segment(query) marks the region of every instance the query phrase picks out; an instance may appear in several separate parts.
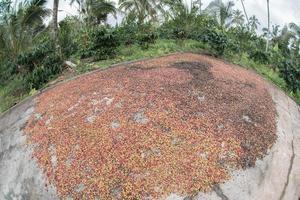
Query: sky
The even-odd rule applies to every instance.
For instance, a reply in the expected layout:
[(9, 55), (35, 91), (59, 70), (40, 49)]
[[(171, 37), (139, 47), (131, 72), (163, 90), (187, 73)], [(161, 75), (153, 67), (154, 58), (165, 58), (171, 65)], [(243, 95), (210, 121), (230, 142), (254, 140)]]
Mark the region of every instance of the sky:
[[(300, 0), (270, 0), (270, 4), (271, 24), (273, 25), (277, 24), (281, 26), (288, 23), (292, 22), (300, 24)], [(261, 24), (259, 27), (260, 30), (264, 27), (267, 27), (267, 7), (266, 0), (243, 0), (249, 17), (255, 14)], [(62, 20), (65, 16), (69, 15), (73, 15), (77, 13), (76, 5), (70, 6), (69, 4), (70, 0), (60, 0), (59, 10), (60, 10), (58, 17), (59, 20)], [(242, 10), (242, 6), (240, 0), (234, 0), (235, 4), (235, 9), (239, 9)], [(203, 9), (213, 0), (202, 0), (203, 4)], [(53, 0), (49, 0), (47, 4), (47, 8), (52, 8)], [(109, 19), (110, 23), (114, 23), (115, 19), (111, 17)], [(184, 0), (189, 4), (190, 0)], [(229, 0), (223, 0), (223, 2), (227, 2)], [(117, 0), (112, 0), (117, 3)]]

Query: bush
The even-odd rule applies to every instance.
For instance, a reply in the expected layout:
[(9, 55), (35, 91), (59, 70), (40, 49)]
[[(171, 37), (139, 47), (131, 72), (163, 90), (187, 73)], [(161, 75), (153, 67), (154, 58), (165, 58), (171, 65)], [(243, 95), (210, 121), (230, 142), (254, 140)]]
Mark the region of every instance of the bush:
[(262, 64), (268, 64), (269, 62), (269, 57), (270, 55), (264, 51), (260, 50), (257, 50), (255, 51), (251, 53), (250, 53), (249, 57), (250, 55), (250, 59), (254, 60), (254, 61), (259, 63)]
[(249, 50), (258, 49), (264, 49), (264, 46), (259, 45), (257, 45), (262, 43), (253, 32), (250, 31), (248, 27), (242, 26), (236, 26), (238, 27), (233, 27), (229, 28), (226, 32), (226, 34), (231, 42), (235, 43), (238, 47), (238, 52), (236, 53), (243, 52), (248, 52), (249, 54)]
[(138, 30), (137, 37), (137, 41), (140, 46), (145, 49), (149, 49), (148, 48), (150, 44), (154, 44), (157, 38), (158, 38), (158, 34), (156, 32), (154, 28), (151, 24), (145, 24), (141, 26), (140, 26)]
[(178, 39), (182, 40), (185, 39), (193, 39), (198, 40), (200, 35), (203, 35), (204, 30), (207, 29), (211, 29), (217, 26), (217, 23), (215, 19), (210, 16), (205, 14), (196, 16), (192, 14), (187, 14), (182, 13), (183, 15), (176, 16), (175, 18), (168, 21), (167, 21), (159, 27), (159, 34), (160, 38), (169, 39)]
[(50, 42), (50, 38), (48, 41), (43, 41), (34, 48), (25, 52), (21, 54), (17, 57), (17, 63), (20, 67), (20, 71), (24, 74), (25, 73), (31, 73), (36, 67), (40, 65), (44, 58), (50, 54), (55, 53), (55, 46)]
[(157, 39), (157, 35), (155, 33), (151, 32), (147, 33), (139, 33), (137, 36), (137, 40), (140, 46), (144, 49), (148, 49), (150, 44), (154, 44), (156, 39)]
[(143, 49), (147, 49), (148, 48), (150, 44), (154, 44), (158, 36), (156, 29), (149, 23), (141, 25), (137, 25), (134, 21), (129, 21), (131, 22), (126, 23), (121, 26), (116, 28), (117, 37), (120, 44), (125, 45), (131, 45), (136, 43), (140, 45)]
[(92, 57), (96, 60), (103, 60), (113, 58), (116, 54), (116, 50), (119, 44), (118, 39), (117, 41), (116, 33), (111, 29), (102, 26), (100, 27), (92, 28), (85, 31), (84, 32), (81, 36), (79, 43), (80, 43), (79, 53), (81, 58), (87, 58)]
[(218, 56), (222, 56), (223, 55), (225, 50), (229, 43), (227, 36), (222, 32), (217, 30), (207, 29), (206, 31), (205, 29), (203, 36), (202, 34), (201, 39), (204, 43), (208, 43), (209, 45), (212, 49)]
[(17, 103), (23, 98), (27, 95), (26, 84), (25, 78), (23, 76), (19, 75), (15, 75), (12, 79), (8, 81), (5, 85), (0, 87), (0, 112), (2, 112), (6, 110), (11, 107)]
[(287, 60), (283, 62), (282, 63), (279, 69), (281, 77), (284, 79), (287, 84), (288, 88), (294, 93), (296, 93), (299, 89), (300, 91), (300, 69), (294, 66), (294, 65), (291, 61)]
[(125, 45), (131, 45), (135, 43), (137, 39), (138, 27), (135, 23), (125, 23), (127, 24), (123, 24), (123, 25), (116, 28), (116, 32), (117, 38), (120, 44)]
[(49, 41), (41, 44), (31, 50), (24, 53), (18, 56), (17, 63), (21, 68), (22, 72), (26, 77), (26, 88), (29, 90), (34, 89), (32, 88), (38, 89), (42, 87), (44, 83), (48, 82), (52, 78), (58, 74), (62, 71), (62, 59), (55, 50), (54, 45)]
[(60, 57), (56, 54), (49, 54), (51, 55), (45, 57), (39, 66), (37, 67), (28, 75), (26, 80), (28, 89), (39, 89), (46, 83), (61, 72), (62, 70), (62, 61)]
[(187, 33), (191, 33), (187, 30), (189, 30), (189, 27), (186, 26), (184, 22), (178, 23), (178, 19), (174, 19), (163, 24), (159, 29), (159, 35), (161, 38), (168, 39), (179, 39), (181, 40), (189, 38), (190, 35)]
[(80, 28), (76, 21), (76, 18), (68, 17), (59, 23), (59, 32), (58, 37), (59, 43), (63, 57), (68, 58), (73, 54), (75, 54), (78, 50), (78, 48), (75, 39), (74, 39), (78, 33), (79, 28)]
[(13, 79), (17, 73), (18, 67), (15, 63), (9, 61), (5, 61), (1, 63), (0, 64), (0, 86), (2, 86), (6, 85), (9, 81)]

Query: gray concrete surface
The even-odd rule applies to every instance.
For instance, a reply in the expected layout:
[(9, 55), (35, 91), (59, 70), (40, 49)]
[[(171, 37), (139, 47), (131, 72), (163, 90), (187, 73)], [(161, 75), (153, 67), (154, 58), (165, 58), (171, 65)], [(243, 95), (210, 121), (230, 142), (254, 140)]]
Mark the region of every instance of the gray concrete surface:
[[(275, 102), (278, 113), (278, 139), (276, 143), (265, 158), (257, 162), (255, 167), (244, 170), (236, 171), (232, 173), (232, 178), (225, 183), (215, 187), (211, 193), (200, 193), (194, 197), (184, 197), (174, 194), (168, 197), (169, 200), (189, 199), (224, 200), (298, 200), (300, 196), (300, 110), (299, 106), (282, 92), (274, 86), (270, 84), (269, 90)], [(33, 111), (34, 100), (28, 99), (0, 117), (0, 200), (5, 199), (58, 199), (55, 188), (46, 182), (45, 177), (35, 160), (31, 157), (33, 147), (26, 145), (26, 139), (21, 130), (24, 126), (28, 118)]]
[(22, 132), (22, 127), (24, 127), (28, 118), (34, 110), (33, 106), (34, 102), (31, 98), (27, 100), (0, 117), (0, 200), (16, 200), (39, 199), (48, 200), (57, 199), (55, 188), (52, 186), (46, 186), (46, 182), (45, 177), (41, 170), (38, 166), (36, 161), (32, 157), (32, 146), (26, 145), (26, 137)]

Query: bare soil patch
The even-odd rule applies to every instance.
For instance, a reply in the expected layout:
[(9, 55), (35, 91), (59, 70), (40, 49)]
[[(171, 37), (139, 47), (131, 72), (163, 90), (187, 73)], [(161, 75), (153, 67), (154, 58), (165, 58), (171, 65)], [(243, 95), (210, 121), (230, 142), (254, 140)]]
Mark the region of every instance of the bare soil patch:
[(208, 191), (215, 185), (226, 181), (229, 177), (229, 172), (235, 169), (254, 166), (257, 159), (261, 159), (276, 140), (276, 111), (271, 97), (267, 92), (265, 82), (256, 74), (205, 56), (193, 54), (177, 54), (118, 67), (86, 75), (58, 86), (44, 93), (38, 97), (34, 114), (29, 121), (25, 130), (29, 137), (29, 141), (36, 145), (34, 156), (44, 170), (51, 182), (55, 184), (61, 197), (72, 197), (76, 199), (91, 199), (95, 198), (108, 199), (154, 199), (163, 198), (172, 193), (192, 195), (198, 191)]

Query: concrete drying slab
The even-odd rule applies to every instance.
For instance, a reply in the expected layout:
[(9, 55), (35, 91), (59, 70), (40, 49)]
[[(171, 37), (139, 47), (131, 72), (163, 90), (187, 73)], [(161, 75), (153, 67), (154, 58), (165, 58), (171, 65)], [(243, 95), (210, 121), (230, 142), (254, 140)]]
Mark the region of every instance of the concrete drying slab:
[(55, 188), (47, 185), (44, 174), (38, 166), (36, 161), (32, 157), (32, 148), (26, 144), (26, 137), (21, 129), (25, 126), (27, 120), (33, 111), (34, 100), (31, 98), (19, 105), (0, 117), (0, 199), (10, 200), (11, 199), (57, 199)]
[[(279, 200), (284, 199), (288, 200), (293, 199), (299, 199), (300, 193), (300, 109), (297, 104), (275, 86), (268, 84), (268, 90), (272, 97), (276, 105), (277, 115), (277, 141), (269, 151), (268, 155), (262, 160), (257, 161), (255, 166), (244, 170), (237, 170), (231, 173), (231, 179), (224, 183), (215, 186), (211, 192), (207, 193), (199, 193), (192, 197), (186, 197), (175, 194), (171, 194), (167, 199), (217, 199), (225, 200), (252, 199), (270, 199)], [(26, 122), (34, 112), (35, 98), (29, 98), (0, 117), (0, 199), (59, 199), (55, 186), (47, 184), (46, 176), (38, 165), (36, 160), (32, 156), (34, 146), (28, 145), (25, 134), (22, 129), (26, 126)], [(139, 114), (135, 118), (144, 120)]]
[(256, 166), (247, 170), (237, 171), (232, 174), (232, 179), (216, 188), (215, 188), (213, 192), (206, 194), (201, 193), (194, 199), (206, 199), (237, 200), (241, 199), (246, 200), (272, 199), (277, 200), (286, 200), (299, 199), (300, 195), (300, 148), (299, 144), (300, 140), (300, 113), (299, 106), (285, 94), (276, 87), (270, 84), (269, 89), (275, 103), (278, 114), (277, 122), (278, 138), (276, 143), (263, 160), (257, 161)]

